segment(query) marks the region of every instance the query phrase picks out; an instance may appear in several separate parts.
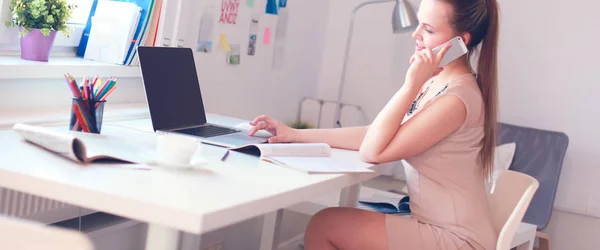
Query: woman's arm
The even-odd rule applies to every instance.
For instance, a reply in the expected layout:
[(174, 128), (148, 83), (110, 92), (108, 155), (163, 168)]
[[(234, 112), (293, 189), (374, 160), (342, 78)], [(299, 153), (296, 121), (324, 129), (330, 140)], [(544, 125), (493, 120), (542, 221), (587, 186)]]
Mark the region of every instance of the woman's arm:
[(367, 132), (363, 142), (360, 148), (360, 154), (363, 161), (375, 163), (388, 162), (409, 158), (419, 154), (425, 151), (459, 129), (464, 123), (466, 119), (467, 113), (465, 104), (457, 97), (450, 95), (440, 97), (433, 102), (425, 109), (421, 111), (404, 124), (396, 117), (402, 117), (406, 112), (405, 107), (405, 99), (407, 95), (403, 94), (398, 94), (390, 103), (378, 116)]
[(368, 127), (364, 126), (360, 127), (354, 127), (327, 129), (294, 129), (266, 115), (262, 115), (255, 118), (249, 125), (253, 126), (248, 133), (252, 137), (258, 130), (265, 130), (274, 135), (268, 139), (268, 143), (302, 142), (307, 143), (324, 142), (335, 148), (339, 148), (353, 150), (358, 150), (366, 133)]
[(359, 150), (364, 138), (368, 128), (368, 126), (361, 126), (359, 127), (336, 128), (330, 129), (307, 129), (297, 130), (298, 134), (296, 141), (305, 143), (316, 142), (323, 142), (329, 144), (331, 147), (352, 150)]
[(368, 130), (360, 147), (361, 158), (365, 161), (373, 162), (374, 161), (379, 161), (380, 154), (385, 150), (400, 128), (402, 121), (409, 109), (412, 102), (418, 93), (419, 89), (404, 85), (408, 87), (402, 87), (392, 98), (380, 112), (375, 119)]
[(408, 70), (404, 85), (392, 98), (378, 115), (368, 130), (360, 148), (361, 159), (367, 162), (386, 162), (409, 158), (426, 150), (460, 128), (466, 119), (466, 107), (459, 98), (452, 96), (441, 96), (425, 109), (421, 111), (404, 124), (401, 123), (410, 106), (426, 80), (440, 73), (439, 63), (450, 45), (446, 45), (436, 56), (428, 49), (415, 53), (411, 59), (411, 65)]

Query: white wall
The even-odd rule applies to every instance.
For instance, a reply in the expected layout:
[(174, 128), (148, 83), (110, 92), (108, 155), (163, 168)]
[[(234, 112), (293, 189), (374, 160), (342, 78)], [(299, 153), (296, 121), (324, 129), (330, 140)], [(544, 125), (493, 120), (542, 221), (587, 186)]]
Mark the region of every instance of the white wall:
[[(246, 7), (246, 0), (241, 2), (236, 24), (221, 24), (216, 21), (213, 37), (213, 53), (195, 53), (196, 62), (203, 96), (208, 111), (249, 119), (261, 114), (268, 114), (287, 122), (296, 118), (298, 105), (302, 97), (315, 95), (322, 53), (328, 7), (327, 1), (315, 0), (289, 1), (287, 7), (290, 11), (284, 64), (282, 69), (273, 69), (272, 62), (277, 19), (276, 15), (264, 15), (266, 0), (256, 0), (253, 8)], [(200, 24), (201, 13), (209, 5), (215, 6), (217, 19), (219, 18), (221, 0), (195, 1), (191, 8), (192, 14), (187, 20), (188, 33), (185, 37), (186, 42), (185, 46), (195, 48)], [(225, 60), (226, 52), (218, 47), (219, 33), (225, 33), (230, 44), (241, 44), (242, 56), (240, 65), (228, 65)], [(252, 14), (260, 14), (259, 29), (256, 56), (248, 56), (247, 52), (250, 18)], [(271, 45), (262, 45), (264, 27), (270, 27), (272, 34)]]
[[(568, 2), (555, 0), (511, 1), (500, 0), (501, 14), (500, 56), (499, 60), (500, 86), (500, 121), (539, 128), (563, 131), (570, 136), (570, 144), (564, 164), (555, 208), (573, 211), (580, 214), (570, 214), (560, 211), (556, 211), (547, 230), (555, 240), (554, 249), (567, 249), (571, 240), (578, 240), (579, 249), (593, 249), (594, 239), (575, 223), (567, 222), (585, 220), (586, 226), (600, 228), (600, 219), (585, 217), (581, 214), (600, 216), (600, 184), (597, 180), (600, 176), (600, 159), (596, 144), (600, 139), (600, 119), (594, 109), (600, 102), (600, 85), (596, 84), (597, 60), (600, 56), (600, 51), (594, 49), (600, 41), (600, 20), (596, 15), (600, 2), (579, 0)], [(389, 17), (393, 3), (364, 7), (357, 15), (345, 86), (342, 101), (362, 105), (369, 120), (373, 119), (388, 100), (401, 86), (408, 66), (406, 62), (413, 52), (414, 42), (409, 34), (392, 35)], [(323, 56), (322, 72), (319, 78), (318, 97), (331, 100), (336, 99), (340, 79), (344, 49), (351, 10), (362, 0), (333, 0), (330, 6), (329, 23)], [(323, 115), (324, 125), (333, 124), (333, 106), (329, 105)], [(419, 0), (410, 1), (417, 9)], [(567, 231), (573, 233), (567, 235), (561, 234)], [(571, 238), (578, 234), (578, 239)]]
[[(17, 80), (11, 79), (0, 79), (0, 116), (14, 115), (32, 113), (37, 113), (46, 111), (51, 112), (57, 109), (62, 109), (70, 107), (72, 95), (63, 77), (56, 79), (21, 79)], [(120, 78), (118, 88), (110, 97), (106, 105), (129, 103), (145, 103), (145, 98), (142, 86), (141, 78)], [(69, 117), (68, 112), (64, 117)], [(81, 82), (79, 78), (77, 82)]]
[[(408, 59), (412, 54), (415, 44), (409, 33), (392, 35), (391, 19), (394, 2), (381, 4), (371, 5), (364, 7), (357, 12), (355, 22), (354, 31), (344, 86), (342, 102), (360, 105), (364, 110), (369, 122), (373, 120), (379, 111), (402, 85), (404, 81), (404, 73), (408, 68)], [(341, 79), (342, 65), (350, 20), (350, 15), (355, 5), (365, 1), (357, 0), (332, 0), (330, 8), (327, 35), (322, 61), (322, 69), (319, 78), (318, 97), (329, 100), (336, 100), (338, 88)], [(329, 105), (325, 108), (323, 120), (324, 125), (333, 124), (333, 105)], [(349, 116), (347, 120), (342, 118), (342, 125), (355, 124), (355, 118)], [(409, 1), (415, 8), (419, 5), (417, 1)]]
[(600, 55), (600, 51), (593, 49), (600, 41), (600, 19), (595, 18), (600, 2), (578, 0), (567, 3), (557, 0), (504, 1), (501, 5), (505, 17), (502, 22), (500, 49), (500, 114), (503, 121), (529, 126), (566, 132), (570, 139), (570, 143), (562, 172), (556, 205), (577, 212), (587, 213), (600, 216), (600, 184), (597, 180), (600, 175), (600, 159), (597, 144), (600, 139), (600, 119), (594, 108), (600, 104), (600, 86), (597, 82), (597, 59)]

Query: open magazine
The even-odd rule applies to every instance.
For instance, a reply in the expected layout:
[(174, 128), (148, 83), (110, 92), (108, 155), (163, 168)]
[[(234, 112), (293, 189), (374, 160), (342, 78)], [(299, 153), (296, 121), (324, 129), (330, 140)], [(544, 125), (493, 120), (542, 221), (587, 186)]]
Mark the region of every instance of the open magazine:
[(77, 162), (84, 163), (88, 163), (96, 161), (113, 161), (129, 163), (148, 163), (152, 162), (154, 158), (152, 153), (127, 141), (123, 138), (110, 137), (105, 135), (79, 132), (69, 131), (62, 132), (49, 128), (18, 123), (13, 126), (13, 130), (27, 141), (32, 143), (47, 150)]
[(359, 201), (359, 205), (360, 204), (381, 213), (388, 214), (410, 214), (411, 212), (410, 207), (410, 203), (409, 205), (410, 200), (409, 196), (405, 196), (398, 201), (397, 205), (391, 201)]
[(332, 157), (332, 149), (328, 144), (324, 143), (264, 143), (262, 144), (253, 144), (231, 149), (235, 151), (259, 156), (260, 159), (266, 161), (282, 166), (306, 173), (313, 174), (332, 174), (355, 173), (373, 173), (374, 171), (359, 163), (355, 164), (345, 164)]

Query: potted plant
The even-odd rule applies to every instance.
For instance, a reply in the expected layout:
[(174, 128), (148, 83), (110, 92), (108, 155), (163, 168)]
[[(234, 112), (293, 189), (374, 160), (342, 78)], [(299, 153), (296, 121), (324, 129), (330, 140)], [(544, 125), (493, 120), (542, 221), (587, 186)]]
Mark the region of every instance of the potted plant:
[(311, 123), (303, 121), (295, 121), (291, 123), (288, 125), (292, 128), (299, 129), (308, 129), (315, 128)]
[(11, 0), (10, 8), (13, 18), (5, 23), (7, 27), (19, 27), (19, 31), (21, 52), (21, 58), (27, 60), (42, 61), (47, 62), (57, 32), (60, 31), (68, 37), (70, 36), (71, 29), (66, 23), (72, 16), (73, 10), (76, 6), (72, 4), (68, 4), (67, 0)]

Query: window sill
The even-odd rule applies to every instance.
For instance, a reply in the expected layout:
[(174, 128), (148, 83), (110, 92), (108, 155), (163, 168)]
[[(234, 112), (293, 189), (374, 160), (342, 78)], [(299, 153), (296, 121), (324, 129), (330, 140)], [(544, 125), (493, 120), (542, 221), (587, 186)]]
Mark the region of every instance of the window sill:
[[(7, 129), (11, 129), (14, 124), (19, 123), (26, 123), (32, 125), (64, 125), (69, 123), (70, 115), (70, 107), (50, 110), (38, 110), (34, 112), (7, 112), (7, 114), (3, 114), (0, 119), (0, 130)], [(104, 122), (116, 120), (145, 118), (149, 118), (149, 113), (147, 105), (144, 103), (118, 104), (107, 104), (105, 108), (103, 120)]]
[(0, 56), (0, 79), (32, 79), (63, 78), (64, 73), (69, 73), (75, 77), (92, 76), (98, 75), (107, 77), (111, 76), (123, 78), (132, 77), (141, 77), (139, 66), (127, 66), (104, 63), (84, 59), (77, 57), (51, 57), (49, 62), (41, 62), (24, 60), (17, 56)]

